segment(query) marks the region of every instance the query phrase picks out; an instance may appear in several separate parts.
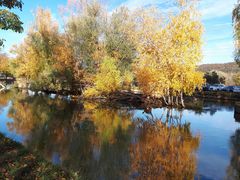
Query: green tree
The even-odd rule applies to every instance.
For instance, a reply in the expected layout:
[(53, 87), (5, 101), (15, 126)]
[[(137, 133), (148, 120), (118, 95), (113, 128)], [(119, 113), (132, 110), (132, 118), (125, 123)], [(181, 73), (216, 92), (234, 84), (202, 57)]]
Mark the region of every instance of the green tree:
[(136, 56), (136, 45), (132, 36), (132, 35), (136, 30), (135, 24), (133, 20), (132, 19), (130, 11), (125, 7), (121, 7), (114, 12), (113, 13), (110, 18), (110, 23), (108, 24), (108, 28), (106, 28), (106, 50), (109, 56), (118, 59), (118, 65), (121, 71), (122, 72), (123, 72), (127, 69), (128, 71), (131, 67), (132, 61)]
[[(21, 22), (19, 17), (14, 13), (13, 13), (6, 9), (0, 9), (0, 29), (5, 30), (12, 30), (15, 32), (21, 33), (23, 30), (23, 26), (22, 28), (23, 23)], [(22, 10), (22, 8), (23, 2), (20, 0), (0, 0), (0, 7), (5, 7), (9, 9), (17, 8), (21, 10)], [(4, 39), (0, 39), (0, 47), (4, 45), (3, 44)]]
[(223, 73), (216, 71), (209, 71), (211, 72), (206, 72), (204, 76), (205, 80), (206, 78), (206, 83), (211, 84), (225, 84), (226, 78), (223, 74)]
[(68, 19), (66, 26), (66, 33), (70, 39), (72, 48), (73, 48), (74, 58), (76, 62), (76, 65), (80, 70), (83, 69), (90, 73), (95, 73), (97, 68), (101, 61), (100, 60), (105, 56), (102, 56), (101, 35), (103, 34), (104, 12), (103, 8), (99, 2), (95, 1), (86, 1), (86, 4), (80, 1), (73, 7), (78, 7), (76, 12), (73, 11), (75, 10), (71, 10), (71, 15)]

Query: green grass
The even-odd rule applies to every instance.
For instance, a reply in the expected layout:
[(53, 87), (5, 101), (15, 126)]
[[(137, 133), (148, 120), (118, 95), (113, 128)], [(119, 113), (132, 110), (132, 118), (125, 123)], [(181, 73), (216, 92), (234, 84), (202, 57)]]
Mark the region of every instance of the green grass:
[(68, 172), (64, 170), (57, 166), (55, 166), (50, 163), (46, 161), (38, 155), (30, 152), (22, 145), (7, 138), (2, 134), (0, 132), (0, 179), (56, 179), (80, 179), (80, 176), (76, 173), (72, 172)]

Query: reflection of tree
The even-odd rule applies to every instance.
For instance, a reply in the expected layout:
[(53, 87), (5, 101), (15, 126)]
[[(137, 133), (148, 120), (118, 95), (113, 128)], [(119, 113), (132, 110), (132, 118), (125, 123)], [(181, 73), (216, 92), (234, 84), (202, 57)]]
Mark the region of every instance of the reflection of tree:
[(182, 111), (175, 113), (168, 109), (165, 110), (165, 121), (156, 121), (150, 114), (148, 121), (140, 120), (140, 124), (132, 122), (132, 114), (125, 109), (104, 108), (97, 104), (87, 103), (83, 105), (57, 99), (52, 99), (42, 96), (25, 97), (20, 94), (12, 99), (12, 106), (8, 114), (14, 121), (8, 125), (13, 130), (26, 137), (25, 145), (29, 148), (37, 151), (50, 161), (56, 158), (55, 163), (60, 163), (65, 169), (76, 171), (85, 179), (128, 179), (130, 174), (138, 174), (142, 179), (149, 178), (156, 179), (160, 177), (163, 178), (175, 179), (193, 178), (195, 171), (195, 161), (194, 150), (198, 148), (199, 137), (193, 137), (190, 131), (190, 124), (181, 124)]
[(10, 129), (12, 130), (16, 130), (17, 133), (24, 135), (28, 135), (33, 129), (37, 129), (38, 127), (42, 127), (46, 122), (50, 121), (54, 118), (55, 119), (60, 119), (65, 118), (71, 116), (71, 107), (67, 108), (66, 102), (59, 100), (53, 100), (46, 97), (39, 96), (33, 97), (27, 97), (19, 93), (16, 97), (12, 99), (12, 106), (9, 112), (9, 117), (14, 119), (14, 121), (13, 122), (8, 124)]
[[(196, 151), (199, 145), (199, 137), (193, 137), (190, 131), (190, 124), (173, 124), (168, 121), (163, 122), (159, 120), (152, 121), (141, 121), (141, 128), (139, 138), (137, 143), (132, 146), (132, 154), (131, 152), (133, 173), (136, 174), (139, 179), (194, 179), (195, 172), (196, 168), (196, 160), (194, 152)], [(170, 110), (167, 114), (167, 116), (172, 113)], [(172, 117), (168, 117), (165, 119), (172, 119)]]
[(51, 99), (42, 96), (26, 97), (20, 95), (13, 99), (12, 107), (9, 112), (9, 116), (15, 120), (11, 123), (9, 123), (10, 130), (14, 130), (18, 133), (27, 137), (25, 144), (28, 148), (39, 152), (51, 162), (56, 153), (60, 159), (55, 162), (60, 162), (62, 166), (70, 170), (79, 171), (82, 176), (88, 179), (95, 179), (102, 177), (109, 179), (115, 178), (116, 173), (120, 176), (126, 176), (130, 166), (129, 163), (129, 155), (128, 148), (130, 143), (129, 128), (131, 124), (131, 114), (130, 114), (123, 110), (110, 109), (97, 107), (99, 105), (89, 104), (84, 105), (84, 110), (81, 105), (69, 103), (58, 99)]
[(120, 112), (120, 110), (106, 109), (97, 109), (93, 111), (92, 119), (97, 127), (98, 132), (100, 137), (102, 141), (109, 142), (114, 142), (116, 139), (115, 135), (119, 129), (123, 130), (123, 131), (128, 129), (131, 123), (130, 118), (131, 120), (131, 116), (129, 113), (125, 112)]
[(1, 92), (0, 95), (0, 111), (1, 113), (2, 109), (6, 107), (14, 95), (13, 91), (3, 91), (5, 92)]
[(240, 179), (240, 129), (238, 129), (233, 136), (232, 135), (230, 140), (231, 150), (231, 159), (230, 164), (227, 170), (227, 178), (225, 179)]
[[(89, 119), (93, 122), (95, 126), (95, 130), (92, 134), (91, 140), (88, 145), (84, 145), (83, 143), (88, 137), (79, 136), (82, 140), (77, 143), (81, 148), (85, 148), (85, 150), (76, 151), (76, 155), (72, 156), (74, 159), (68, 164), (70, 165), (77, 159), (75, 158), (81, 156), (86, 158), (79, 159), (78, 162), (82, 164), (77, 167), (81, 167), (81, 174), (83, 174), (86, 179), (98, 179), (101, 177), (104, 179), (116, 179), (128, 176), (130, 158), (128, 148), (130, 146), (131, 122), (131, 114), (124, 110), (98, 107), (96, 104), (86, 103), (84, 106), (84, 110), (75, 117), (75, 123), (82, 127), (82, 121)], [(75, 151), (75, 147), (71, 150)]]

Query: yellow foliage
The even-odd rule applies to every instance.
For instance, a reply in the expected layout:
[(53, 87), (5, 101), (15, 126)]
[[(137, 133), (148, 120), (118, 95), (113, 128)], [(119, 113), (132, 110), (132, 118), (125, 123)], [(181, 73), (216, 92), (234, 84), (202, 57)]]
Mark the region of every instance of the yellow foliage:
[(95, 97), (99, 95), (99, 93), (96, 89), (95, 87), (90, 87), (88, 88), (83, 92), (83, 96), (87, 98)]
[(201, 87), (204, 82), (203, 78), (203, 74), (196, 71), (197, 64), (201, 61), (202, 57), (201, 50), (203, 28), (193, 1), (187, 1), (183, 0), (179, 2), (179, 12), (174, 16), (169, 16), (169, 19), (164, 23), (158, 14), (160, 14), (157, 10), (149, 12), (150, 11), (144, 11), (136, 17), (141, 19), (139, 27), (139, 31), (136, 36), (139, 40), (137, 49), (139, 54), (135, 62), (135, 68), (134, 68), (136, 76), (140, 89), (145, 93), (149, 95), (168, 96), (177, 96), (181, 93), (190, 94), (194, 92), (196, 87)]
[(131, 90), (131, 85), (133, 81), (134, 77), (133, 73), (130, 71), (125, 71), (123, 75), (123, 89), (124, 87), (128, 89), (126, 90)]
[(9, 73), (10, 69), (9, 68), (9, 61), (8, 57), (4, 54), (0, 54), (0, 74), (1, 72), (5, 73)]
[(94, 80), (94, 86), (86, 89), (84, 93), (85, 98), (86, 97), (90, 97), (95, 96), (102, 94), (109, 94), (118, 90), (121, 88), (122, 81), (121, 79), (120, 72), (117, 67), (115, 59), (109, 57), (105, 57), (103, 61), (100, 65), (99, 71), (96, 75), (95, 79)]
[(239, 86), (240, 84), (240, 73), (238, 73), (233, 76), (233, 80), (235, 84), (235, 85)]

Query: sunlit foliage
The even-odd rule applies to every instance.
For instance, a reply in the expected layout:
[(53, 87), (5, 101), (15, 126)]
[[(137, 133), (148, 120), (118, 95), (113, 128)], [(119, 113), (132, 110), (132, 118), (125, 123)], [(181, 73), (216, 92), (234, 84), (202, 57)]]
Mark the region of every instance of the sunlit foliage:
[(64, 90), (72, 91), (75, 88), (86, 97), (99, 96), (107, 96), (112, 93), (123, 90), (131, 91), (133, 83), (138, 88), (147, 96), (162, 97), (167, 105), (171, 105), (178, 104), (178, 98), (181, 97), (181, 103), (184, 107), (183, 94), (192, 95), (196, 88), (201, 89), (204, 82), (202, 73), (198, 72), (196, 68), (202, 57), (201, 46), (202, 43), (201, 38), (203, 29), (197, 9), (195, 1), (180, 0), (176, 0), (178, 5), (176, 11), (172, 14), (164, 14), (157, 8), (148, 7), (131, 11), (126, 7), (121, 7), (109, 14), (103, 4), (94, 0), (86, 0), (76, 1), (68, 1), (67, 6), (62, 9), (64, 23), (64, 32), (59, 33), (58, 23), (53, 19), (50, 10), (38, 9), (32, 26), (23, 44), (14, 49), (16, 57), (12, 64), (16, 78), (25, 78), (34, 89), (59, 91)]
[(2, 54), (0, 54), (0, 73), (2, 73), (6, 74), (10, 73), (9, 60), (10, 59), (6, 56), (8, 55)]
[(121, 85), (121, 80), (120, 71), (117, 69), (116, 60), (112, 58), (107, 57), (106, 56), (100, 66), (99, 71), (96, 75), (94, 82), (95, 82), (95, 86), (86, 90), (85, 94), (91, 96), (92, 92), (96, 91), (99, 94), (107, 94), (115, 92), (120, 89)]
[(173, 104), (173, 97), (182, 97), (182, 93), (191, 95), (195, 90), (196, 87), (201, 87), (204, 82), (202, 73), (196, 71), (197, 65), (201, 60), (202, 57), (201, 52), (201, 47), (202, 41), (201, 39), (203, 28), (193, 1), (181, 1), (178, 7), (179, 13), (174, 16), (170, 16), (167, 22), (163, 21), (160, 14), (156, 8), (150, 11), (144, 11), (137, 17), (140, 22), (138, 36), (138, 50), (139, 54), (135, 66), (136, 77), (139, 82), (140, 87), (147, 95), (163, 96), (167, 96), (169, 105)]
[(52, 16), (50, 11), (39, 8), (36, 13), (36, 15), (34, 23), (29, 31), (28, 36), (25, 38), (24, 43), (14, 49), (14, 53), (16, 54), (16, 58), (13, 62), (13, 66), (15, 69), (15, 77), (23, 77), (30, 81), (33, 88), (40, 89), (50, 89), (61, 90), (70, 86), (73, 78), (73, 72), (72, 67), (73, 67), (71, 47), (70, 49), (66, 35), (59, 34), (57, 22), (53, 20)]

